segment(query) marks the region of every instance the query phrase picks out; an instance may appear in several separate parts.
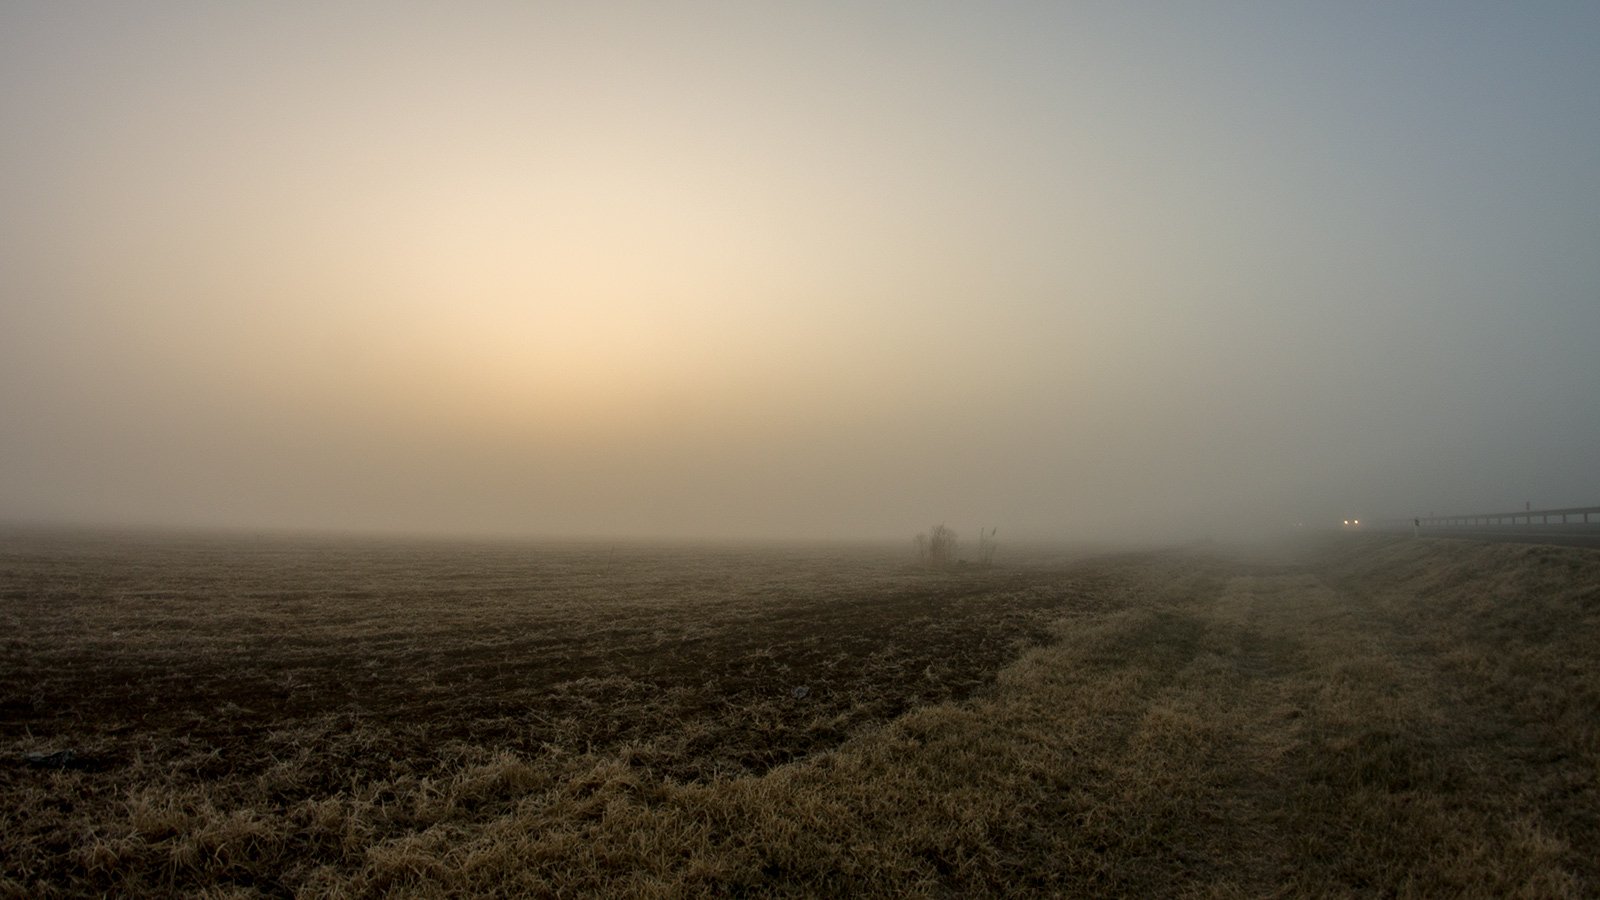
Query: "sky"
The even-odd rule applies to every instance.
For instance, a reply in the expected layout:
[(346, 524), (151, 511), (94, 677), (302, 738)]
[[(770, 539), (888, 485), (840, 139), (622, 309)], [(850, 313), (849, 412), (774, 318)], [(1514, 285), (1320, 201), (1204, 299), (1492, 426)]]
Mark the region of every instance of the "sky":
[(0, 522), (594, 538), (903, 539), (942, 521), (969, 538), (986, 525), (1011, 538), (1162, 541), (1264, 534), (1347, 519), (1600, 504), (1600, 6), (1587, 3), (354, 3), (0, 2)]

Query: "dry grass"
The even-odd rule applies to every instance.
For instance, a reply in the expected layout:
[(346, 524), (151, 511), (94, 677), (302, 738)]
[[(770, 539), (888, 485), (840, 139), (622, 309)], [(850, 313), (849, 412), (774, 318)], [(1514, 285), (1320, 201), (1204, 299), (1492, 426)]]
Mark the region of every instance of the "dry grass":
[[(931, 575), (873, 553), (547, 551), (535, 560), (504, 550), (225, 548), (83, 547), (15, 540), (3, 559), (5, 655), (3, 889), (13, 895), (402, 897), (967, 896), (1592, 896), (1599, 886), (1600, 553), (1573, 548), (1345, 538), (1266, 562), (1197, 551), (1130, 555), (957, 576)], [(21, 753), (71, 746), (84, 754), (81, 768), (24, 767)]]

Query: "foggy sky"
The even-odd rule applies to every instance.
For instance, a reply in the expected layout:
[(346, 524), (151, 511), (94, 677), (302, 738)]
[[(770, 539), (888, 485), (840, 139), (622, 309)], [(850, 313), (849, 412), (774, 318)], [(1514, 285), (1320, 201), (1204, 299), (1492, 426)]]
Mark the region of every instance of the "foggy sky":
[(1170, 539), (1270, 532), (1300, 522), (1600, 503), (1600, 8), (1592, 4), (788, 4), (6, 4), (0, 5), (0, 521), (597, 537), (906, 537), (936, 522), (1013, 537)]

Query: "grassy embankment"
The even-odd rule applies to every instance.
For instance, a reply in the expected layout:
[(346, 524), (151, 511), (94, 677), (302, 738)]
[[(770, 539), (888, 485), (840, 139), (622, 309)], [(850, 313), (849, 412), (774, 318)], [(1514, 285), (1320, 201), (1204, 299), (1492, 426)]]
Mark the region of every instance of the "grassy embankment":
[(983, 896), (1591, 896), (1600, 882), (1600, 553), (1569, 548), (1352, 538), (1267, 562), (1194, 552), (1121, 557), (1081, 564), (1059, 573), (1054, 644), (1027, 650), (974, 695), (923, 705), (772, 767), (680, 778), (660, 771), (661, 749), (645, 737), (587, 753), (511, 752), (466, 741), (422, 775), (373, 776), (306, 789), (287, 783), (304, 760), (238, 780), (173, 777), (133, 761), (119, 770), (116, 802), (95, 801), (97, 771), (8, 771), (5, 873), (12, 893), (29, 893), (29, 855), (51, 852), (27, 817), (56, 816), (72, 834), (72, 873), (53, 869), (56, 886), (136, 894), (296, 892), (302, 896)]

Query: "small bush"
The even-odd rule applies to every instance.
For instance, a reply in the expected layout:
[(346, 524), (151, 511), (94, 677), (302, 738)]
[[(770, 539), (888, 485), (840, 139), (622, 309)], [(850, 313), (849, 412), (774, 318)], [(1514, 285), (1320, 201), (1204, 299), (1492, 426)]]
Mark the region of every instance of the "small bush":
[(957, 560), (958, 539), (956, 533), (947, 526), (942, 523), (933, 527), (930, 531), (917, 535), (914, 542), (919, 562), (930, 568), (944, 569), (953, 567)]
[(986, 568), (992, 566), (996, 545), (995, 537), (997, 533), (997, 528), (992, 527), (985, 531), (982, 527), (980, 530), (977, 551), (977, 564)]

